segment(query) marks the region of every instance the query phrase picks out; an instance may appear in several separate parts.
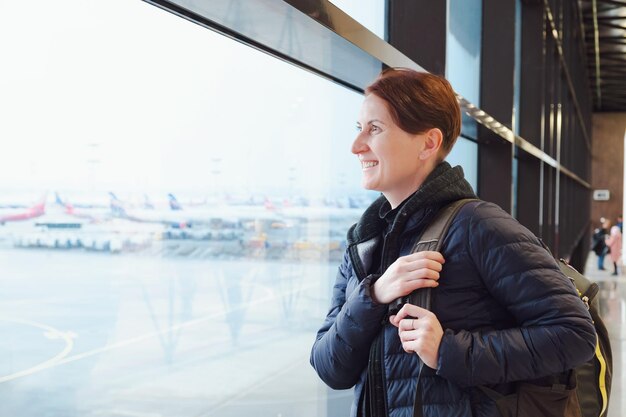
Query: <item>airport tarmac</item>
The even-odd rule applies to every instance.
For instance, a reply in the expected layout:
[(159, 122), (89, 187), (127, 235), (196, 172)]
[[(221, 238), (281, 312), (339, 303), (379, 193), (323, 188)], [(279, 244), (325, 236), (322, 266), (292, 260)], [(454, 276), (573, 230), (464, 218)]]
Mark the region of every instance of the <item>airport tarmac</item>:
[[(167, 258), (49, 250), (2, 249), (0, 253), (0, 262), (3, 266), (0, 311), (0, 356), (0, 416), (195, 416), (317, 416), (346, 415), (351, 393), (330, 391), (319, 381), (308, 361), (311, 344), (326, 312), (337, 265), (329, 263)], [(329, 403), (336, 412), (328, 414)]]

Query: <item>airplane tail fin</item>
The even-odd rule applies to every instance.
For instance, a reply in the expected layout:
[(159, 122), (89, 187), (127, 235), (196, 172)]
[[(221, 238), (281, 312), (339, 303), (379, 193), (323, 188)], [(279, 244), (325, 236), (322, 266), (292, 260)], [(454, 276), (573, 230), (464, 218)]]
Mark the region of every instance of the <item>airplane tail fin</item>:
[(64, 201), (61, 197), (58, 192), (55, 192), (55, 203), (65, 209), (66, 213), (71, 214), (75, 213), (74, 212), (74, 208), (70, 202)]
[(61, 198), (58, 192), (55, 192), (55, 203), (61, 206), (65, 206), (65, 204)]
[(39, 216), (45, 214), (45, 202), (41, 202), (30, 208), (30, 213), (34, 216), (32, 217)]
[(270, 211), (276, 211), (276, 208), (272, 201), (267, 197), (265, 197), (264, 204), (265, 208)]
[(169, 201), (170, 209), (175, 211), (180, 210), (182, 210), (182, 207), (176, 198), (172, 193), (168, 193), (168, 197)]
[(33, 217), (38, 216), (45, 214), (45, 207), (47, 199), (47, 193), (45, 193), (36, 204), (32, 206), (29, 210)]
[(110, 209), (113, 215), (121, 217), (126, 217), (127, 215), (122, 202), (113, 192), (109, 192), (110, 200)]

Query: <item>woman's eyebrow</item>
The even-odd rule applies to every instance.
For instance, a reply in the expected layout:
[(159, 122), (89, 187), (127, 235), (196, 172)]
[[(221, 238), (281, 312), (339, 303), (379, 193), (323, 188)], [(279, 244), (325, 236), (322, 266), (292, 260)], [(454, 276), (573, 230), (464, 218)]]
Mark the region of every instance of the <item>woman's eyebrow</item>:
[(381, 121), (383, 120), (377, 119), (373, 119), (369, 121), (368, 120), (367, 124), (370, 125), (375, 122), (385, 125), (385, 122)]

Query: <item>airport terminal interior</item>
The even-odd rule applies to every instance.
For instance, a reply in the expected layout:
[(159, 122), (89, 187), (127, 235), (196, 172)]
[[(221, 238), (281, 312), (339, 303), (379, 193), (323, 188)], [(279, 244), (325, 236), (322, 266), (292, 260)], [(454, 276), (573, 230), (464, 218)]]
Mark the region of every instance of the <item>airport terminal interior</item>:
[(622, 258), (614, 262), (609, 253), (601, 265), (592, 245), (603, 218), (615, 226), (624, 210), (624, 145), (626, 129), (626, 0), (50, 0), (0, 1), (0, 136), (3, 146), (0, 157), (0, 417), (347, 417), (352, 403), (353, 390), (333, 390), (322, 383), (309, 363), (310, 349), (328, 308), (336, 272), (347, 248), (346, 231), (380, 194), (361, 189), (361, 167), (350, 149), (365, 87), (386, 67), (404, 67), (446, 76), (457, 94), (463, 116), (461, 134), (447, 162), (460, 166), (480, 198), (498, 204), (547, 244), (556, 258), (563, 258), (599, 285), (597, 304), (610, 335), (613, 357), (612, 390), (604, 417), (625, 416), (626, 278)]

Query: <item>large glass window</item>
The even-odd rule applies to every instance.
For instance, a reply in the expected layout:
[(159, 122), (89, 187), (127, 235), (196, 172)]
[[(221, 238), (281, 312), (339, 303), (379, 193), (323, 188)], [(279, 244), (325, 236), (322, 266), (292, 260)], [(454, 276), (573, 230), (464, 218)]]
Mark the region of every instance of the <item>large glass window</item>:
[[(482, 6), (481, 0), (448, 0), (447, 9), (446, 77), (457, 92), (476, 106), (480, 106), (480, 60), (481, 40)], [(477, 165), (478, 147), (476, 143), (465, 138), (477, 139), (477, 123), (464, 113), (462, 124), (462, 134), (464, 138), (460, 138), (447, 159), (453, 165), (459, 164), (463, 167), (468, 180), (475, 190), (477, 189)]]
[(461, 165), (464, 171), (465, 177), (475, 191), (477, 190), (478, 177), (477, 166), (477, 161), (478, 147), (477, 143), (463, 138), (459, 138), (450, 153), (446, 158), (446, 159), (452, 166)]
[(446, 76), (456, 91), (476, 106), (480, 106), (480, 67), (481, 45), (482, 9), (482, 0), (448, 0), (448, 22), (446, 50)]
[[(327, 391), (308, 364), (310, 346), (326, 311), (337, 265), (345, 247), (345, 231), (375, 195), (360, 190), (360, 166), (349, 150), (362, 96), (142, 2), (69, 0), (61, 2), (0, 2), (0, 108), (5, 149), (0, 155), (0, 258), (2, 266), (0, 368), (1, 414), (21, 417), (51, 415), (273, 416), (327, 416), (327, 403), (346, 405), (351, 393)], [(347, 410), (336, 408), (333, 415), (347, 415)]]

